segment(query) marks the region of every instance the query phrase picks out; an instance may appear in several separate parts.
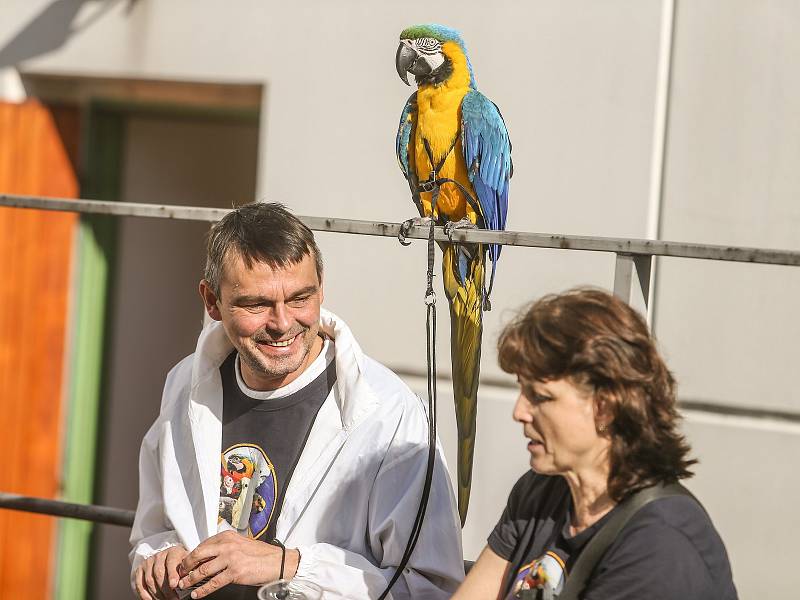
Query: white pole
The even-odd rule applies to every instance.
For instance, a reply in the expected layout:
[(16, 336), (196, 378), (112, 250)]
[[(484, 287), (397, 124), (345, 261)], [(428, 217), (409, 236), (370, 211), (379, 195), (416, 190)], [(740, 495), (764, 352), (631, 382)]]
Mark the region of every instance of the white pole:
[[(648, 239), (658, 240), (661, 235), (661, 217), (662, 213), (664, 168), (667, 142), (667, 130), (669, 110), (674, 32), (674, 20), (676, 0), (662, 0), (661, 25), (653, 127), (653, 135), (646, 233)], [(648, 309), (647, 314), (648, 324), (652, 329), (655, 309), (654, 303), (657, 279), (658, 258), (654, 258), (650, 276), (649, 292), (647, 302)]]

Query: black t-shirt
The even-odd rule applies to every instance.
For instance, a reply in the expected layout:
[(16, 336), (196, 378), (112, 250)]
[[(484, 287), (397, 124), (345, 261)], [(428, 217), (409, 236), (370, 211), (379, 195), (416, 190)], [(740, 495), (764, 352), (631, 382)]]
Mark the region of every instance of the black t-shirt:
[[(269, 392), (259, 392), (249, 389), (241, 378), (236, 351), (232, 352), (220, 367), (223, 391), (223, 412), (219, 518), (241, 533), (265, 542), (274, 540), (276, 523), (282, 507), (284, 494), (318, 412), (334, 385), (336, 376), (332, 342), (327, 340), (319, 356), (298, 379), (283, 388)], [(229, 585), (211, 596), (216, 600), (255, 597), (255, 587)]]
[[(653, 501), (638, 511), (619, 534), (597, 566), (581, 597), (587, 600), (737, 600), (726, 550), (703, 507), (690, 497), (676, 496)], [(489, 547), (499, 556), (510, 562), (511, 569), (504, 588), (508, 598), (514, 598), (521, 588), (537, 589), (542, 600), (556, 599), (564, 584), (564, 571), (568, 572), (587, 543), (614, 513), (615, 508), (591, 527), (574, 536), (569, 535), (571, 496), (566, 480), (559, 476), (545, 476), (529, 471), (515, 484), (503, 514), (488, 540)]]

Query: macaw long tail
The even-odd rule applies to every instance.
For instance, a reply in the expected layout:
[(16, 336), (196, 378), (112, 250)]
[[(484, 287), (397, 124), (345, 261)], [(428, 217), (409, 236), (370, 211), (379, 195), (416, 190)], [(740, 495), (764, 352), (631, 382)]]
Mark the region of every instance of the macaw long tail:
[(472, 256), (465, 255), (465, 248), (448, 244), (443, 253), (443, 282), (450, 306), (451, 326), (451, 356), (455, 407), (458, 435), (458, 504), (462, 527), (465, 522), (469, 503), (476, 429), (477, 394), (479, 378), (482, 330), (482, 307), (485, 270), (485, 251), (480, 245), (471, 248)]

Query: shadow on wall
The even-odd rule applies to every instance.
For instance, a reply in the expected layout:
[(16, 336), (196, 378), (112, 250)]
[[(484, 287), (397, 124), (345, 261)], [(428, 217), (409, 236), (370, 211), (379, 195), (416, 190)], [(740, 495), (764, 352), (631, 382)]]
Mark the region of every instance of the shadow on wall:
[(0, 68), (14, 66), (28, 59), (49, 53), (63, 46), (72, 35), (79, 33), (91, 26), (112, 8), (123, 1), (127, 2), (126, 13), (130, 13), (137, 0), (103, 0), (98, 8), (80, 23), (73, 25), (78, 13), (87, 0), (56, 0), (47, 6), (37, 15), (6, 44), (0, 50)]

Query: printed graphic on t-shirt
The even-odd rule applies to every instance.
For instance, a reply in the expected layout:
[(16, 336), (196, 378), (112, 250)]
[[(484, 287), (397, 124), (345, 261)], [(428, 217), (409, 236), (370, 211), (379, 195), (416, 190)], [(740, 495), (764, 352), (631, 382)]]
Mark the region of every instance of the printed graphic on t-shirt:
[(219, 518), (224, 520), (235, 529), (253, 538), (258, 538), (267, 528), (275, 511), (277, 484), (275, 470), (272, 463), (260, 447), (253, 444), (236, 444), (222, 453), (221, 464)]
[(529, 598), (537, 600), (552, 600), (562, 591), (564, 584), (564, 561), (554, 551), (548, 551), (545, 555), (524, 566), (519, 570), (511, 590), (511, 598)]

